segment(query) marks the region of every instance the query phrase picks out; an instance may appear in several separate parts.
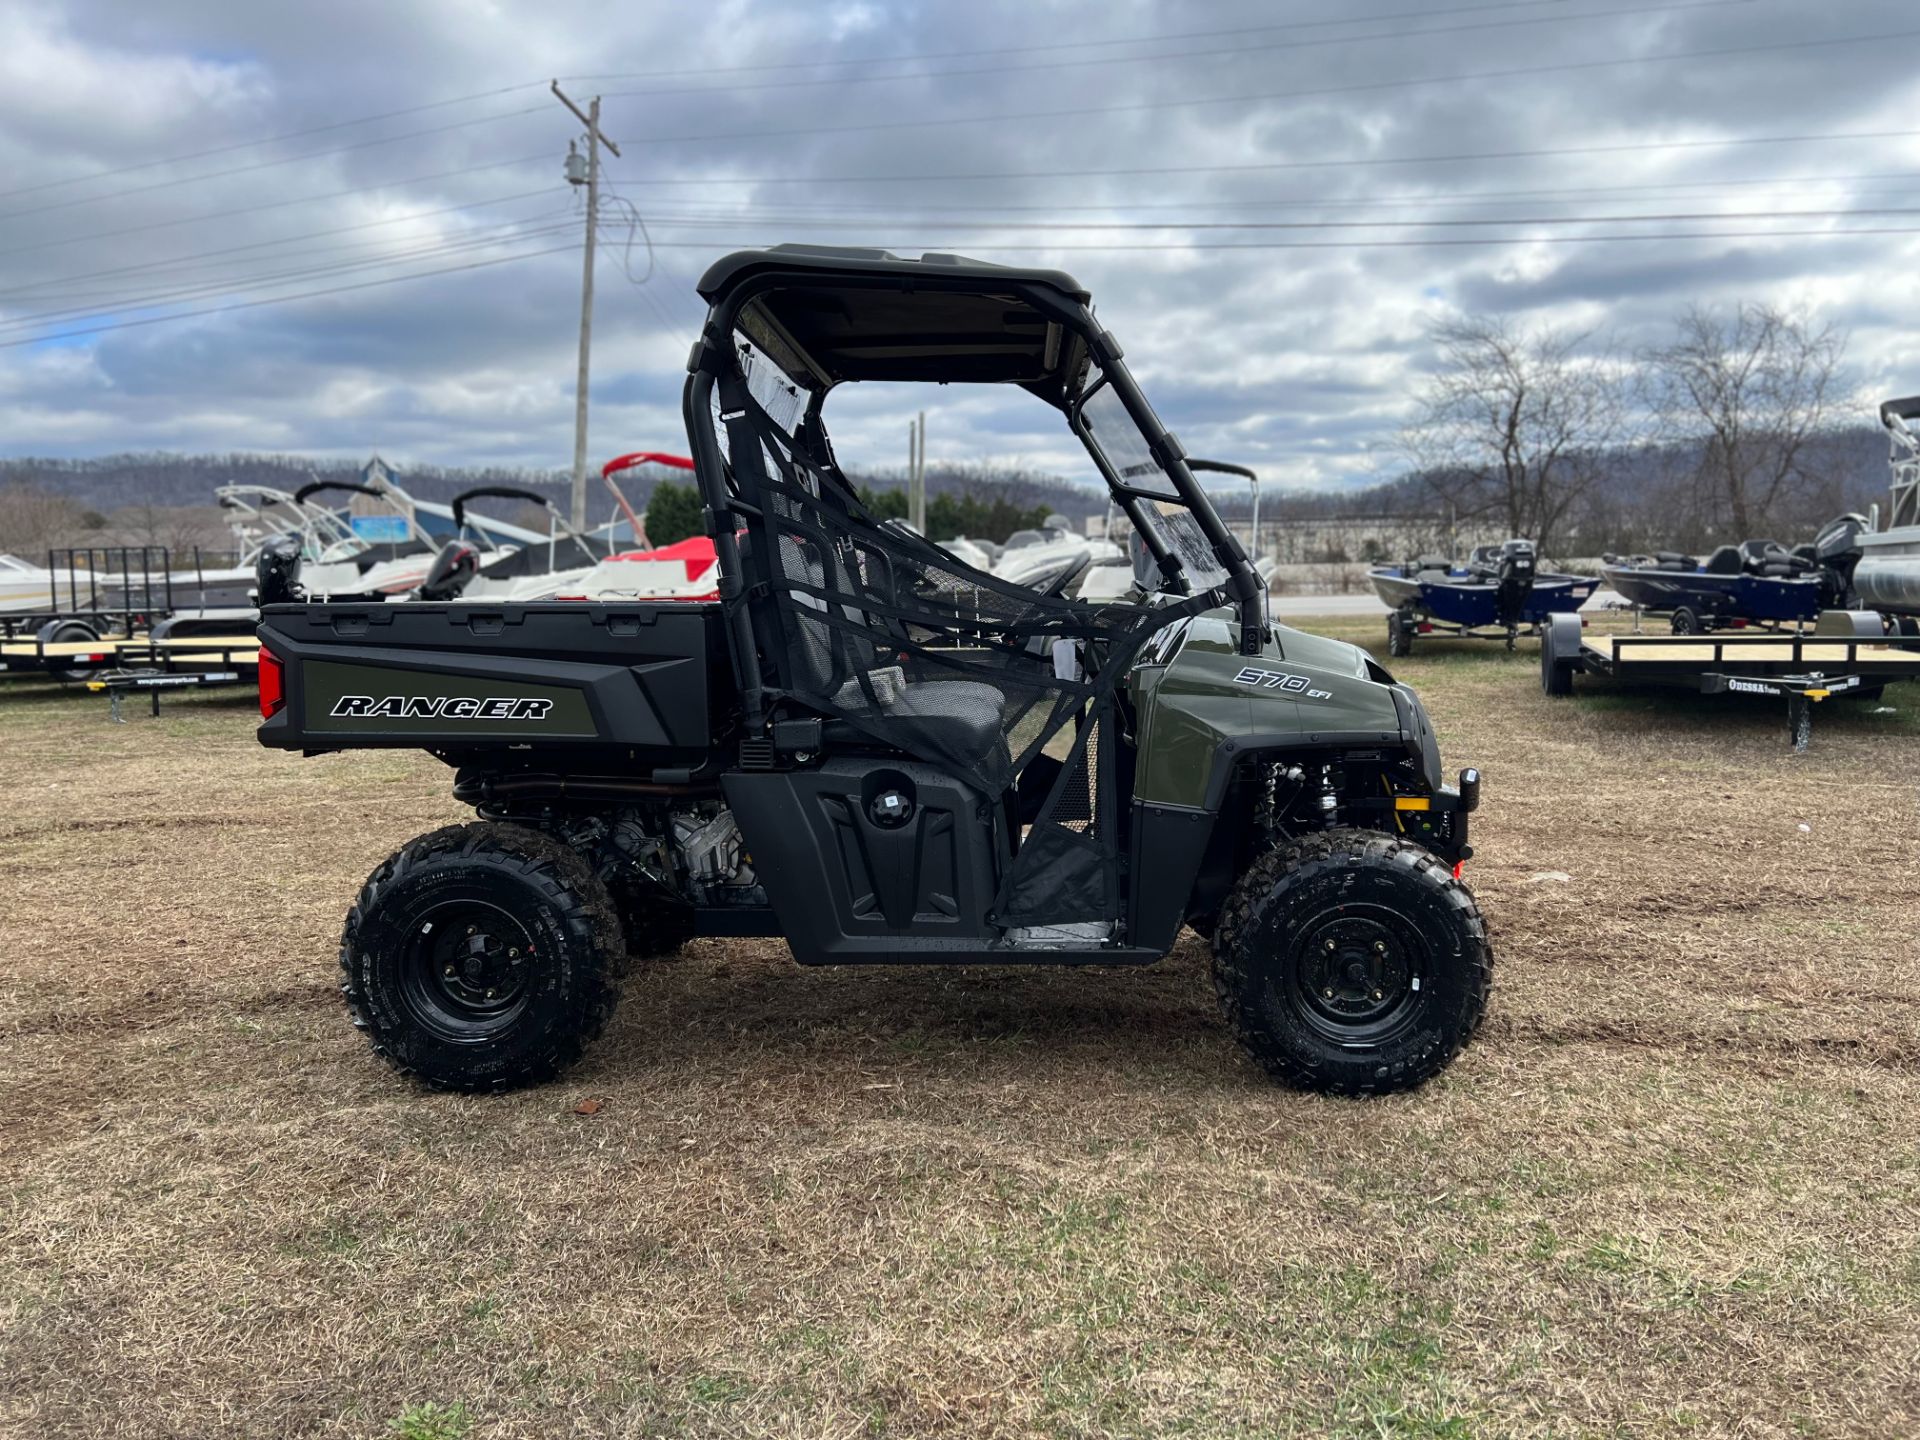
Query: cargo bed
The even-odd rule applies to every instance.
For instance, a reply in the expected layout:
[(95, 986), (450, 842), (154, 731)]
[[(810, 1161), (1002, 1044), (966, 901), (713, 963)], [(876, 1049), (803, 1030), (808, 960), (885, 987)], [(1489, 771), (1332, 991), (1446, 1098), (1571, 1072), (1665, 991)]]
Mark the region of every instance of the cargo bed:
[(623, 774), (659, 767), (679, 771), (701, 766), (731, 711), (733, 689), (717, 603), (562, 601), (491, 605), (463, 601), (445, 604), (368, 602), (270, 605), (261, 614), (263, 744), (313, 753), (354, 748), (425, 748), (455, 762), (469, 745), (617, 752)]

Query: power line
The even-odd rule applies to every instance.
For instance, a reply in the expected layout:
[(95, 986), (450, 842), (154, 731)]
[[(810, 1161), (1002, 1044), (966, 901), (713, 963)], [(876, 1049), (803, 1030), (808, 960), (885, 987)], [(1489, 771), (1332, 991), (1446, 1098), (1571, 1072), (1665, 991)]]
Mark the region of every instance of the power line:
[(782, 138), (805, 135), (857, 133), (963, 125), (1076, 118), (1261, 101), (1289, 101), (1433, 85), (1521, 78), (1675, 61), (1726, 58), (1734, 56), (1901, 41), (1920, 37), (1920, 29), (1819, 40), (1800, 40), (1524, 67), (1366, 82), (1304, 90), (1257, 92), (1243, 95), (1188, 97), (1105, 106), (1082, 106), (970, 116), (916, 118), (845, 125), (813, 126), (640, 138), (632, 143), (653, 146), (726, 140)]
[(242, 292), (254, 288), (441, 256), (570, 231), (574, 228), (570, 220), (527, 227), (532, 222), (516, 222), (480, 233), (352, 259), (342, 257), (322, 264), (301, 266), (294, 269), (195, 281), (161, 291), (121, 291), (86, 297), (68, 297), (73, 303), (50, 310), (33, 312), (0, 319), (0, 328), (18, 328), (48, 320), (98, 313), (104, 307), (113, 311), (150, 308), (156, 305)]
[(1234, 35), (1335, 27), (1409, 19), (1430, 19), (1462, 14), (1507, 11), (1568, 4), (1571, 0), (1505, 0), (1501, 3), (1474, 4), (1441, 10), (1425, 9), (1217, 30), (1098, 39), (1080, 39), (1050, 44), (919, 53), (887, 57), (854, 57), (699, 69), (677, 68), (670, 70), (602, 72), (560, 77), (567, 80), (676, 79), (701, 76), (760, 73), (841, 66), (866, 66), (952, 59), (969, 59), (1000, 55), (1021, 55), (1119, 45), (1149, 45), (1189, 39), (1210, 39)]
[(305, 128), (253, 140), (242, 141), (123, 166), (72, 178), (48, 181), (0, 192), (0, 199), (147, 170), (253, 147), (263, 146), (380, 121), (492, 98), (540, 86), (542, 82), (535, 81)]
[[(1520, 201), (1557, 205), (1630, 201), (1639, 193), (1638, 186), (1591, 189), (1406, 194), (1345, 199), (1304, 197), (1270, 201), (1240, 200), (1163, 203), (1113, 202), (1088, 205), (983, 202), (972, 206), (831, 205), (821, 206), (686, 204), (655, 212), (655, 219), (704, 220), (749, 220), (768, 224), (856, 218), (855, 224), (871, 223), (866, 217), (881, 216), (888, 222), (920, 224), (923, 218), (969, 224), (968, 218), (1010, 211), (1020, 217), (1002, 222), (1011, 226), (1029, 221), (1033, 215), (1060, 215), (1053, 225), (1070, 227), (1093, 223), (1070, 218), (1084, 213), (1113, 217), (1171, 212), (1156, 223), (1166, 228), (1191, 228), (1204, 222), (1177, 217), (1212, 212), (1268, 212), (1277, 210), (1370, 211), (1426, 207), (1456, 211)], [(1713, 183), (1687, 187), (1648, 186), (1645, 201), (1691, 199), (1703, 202), (1717, 198), (1751, 200), (1753, 190), (1717, 197)], [(1848, 194), (1845, 202), (1860, 205), (1881, 196), (1885, 204), (1917, 193), (1910, 184), (1895, 189), (1867, 188)], [(1813, 176), (1752, 183), (1767, 188), (1802, 192)], [(1541, 223), (1586, 223), (1581, 216), (1541, 216)], [(1704, 193), (1676, 196), (1664, 192), (1686, 187)], [(1231, 221), (1207, 222), (1226, 227)]]
[[(1342, 240), (1167, 243), (978, 244), (966, 247), (970, 252), (1065, 253), (1190, 253), (1194, 252), (1368, 250), (1479, 247), (1515, 245), (1621, 243), (1703, 240), (1807, 238), (1830, 239), (1920, 234), (1919, 226), (1788, 231), (1681, 231), (1589, 235), (1450, 237), (1397, 240)], [(371, 281), (182, 312), (41, 334), (21, 339), (0, 340), (0, 349), (86, 337), (121, 330), (362, 290), (575, 251), (575, 246), (566, 245)], [(655, 249), (693, 249), (712, 254), (720, 247), (713, 241), (654, 240)], [(733, 242), (726, 248), (748, 248), (750, 242)], [(893, 245), (881, 248), (910, 250), (914, 247)]]
[[(1248, 250), (1253, 251), (1387, 249), (1406, 249), (1687, 240), (1818, 238), (1920, 234), (1920, 227), (1874, 227), (1837, 230), (1712, 231), (1530, 236), (1447, 237), (1394, 240), (1254, 241), (1245, 242), (1048, 244), (1044, 243), (967, 243), (962, 247), (922, 244), (927, 253), (943, 253), (956, 247), (968, 254), (987, 252), (1049, 253), (1056, 252), (1116, 252), (1171, 253)], [(709, 254), (722, 254), (730, 250), (765, 248), (766, 240), (676, 241), (655, 239), (656, 248), (702, 250)], [(886, 242), (863, 247), (907, 251), (917, 248)]]
[(360, 291), (442, 275), (477, 270), (558, 253), (575, 253), (576, 246), (565, 245), (504, 257), (467, 263), (413, 274), (320, 289), (292, 295), (240, 302), (170, 315), (150, 317), (0, 342), (1, 349), (84, 337), (119, 330), (293, 302), (300, 300)]
[[(971, 220), (946, 219), (922, 221), (896, 217), (894, 224), (911, 229), (956, 228), (965, 230), (1062, 231), (1289, 231), (1423, 228), (1475, 228), (1491, 226), (1576, 225), (1859, 218), (1920, 215), (1920, 207), (1861, 207), (1824, 209), (1675, 212), (1568, 216), (1438, 217), (1374, 220), (1204, 221), (1054, 221), (1006, 220), (993, 217)], [(725, 227), (758, 222), (805, 228), (847, 229), (864, 227), (864, 221), (770, 219), (748, 211), (729, 216), (683, 217), (670, 214), (655, 216), (654, 224), (682, 228)]]
[(114, 268), (53, 277), (0, 289), (0, 297), (66, 284), (121, 275), (150, 272), (272, 247), (412, 222), (432, 217), (553, 194), (554, 186), (462, 204), (440, 207), (342, 227), (267, 240)]
[(545, 112), (546, 106), (535, 106), (354, 143), (182, 177), (0, 214), (0, 220), (9, 220), (143, 194), (207, 180), (260, 171), (311, 159), (397, 143), (404, 140), (446, 133), (454, 130)]
[(388, 190), (401, 185), (411, 185), (552, 160), (552, 151), (543, 151), (535, 154), (389, 181), (278, 201), (261, 202), (221, 211), (205, 212), (192, 216), (58, 238), (0, 251), (0, 259), (47, 249), (229, 218)]
[[(562, 77), (575, 80), (598, 79), (680, 78), (836, 66), (887, 64), (1011, 54), (1028, 54), (1116, 45), (1140, 45), (1384, 22), (1397, 20), (1442, 18), (1452, 15), (1534, 8), (1541, 5), (1565, 5), (1572, 0), (1510, 0), (1506, 3), (1467, 5), (1439, 11), (1406, 11), (1347, 18), (1098, 40), (1080, 40), (1058, 44), (991, 50), (929, 52), (893, 57), (840, 59), (751, 66), (664, 71), (634, 71)], [(99, 180), (315, 135), (540, 88), (545, 82), (537, 80), (370, 114), (130, 164), (85, 175), (42, 182), (0, 192), (1, 199)], [(1756, 3), (1752, 0), (1696, 0), (1652, 9), (1685, 9)], [(743, 89), (781, 88), (785, 81), (767, 85), (753, 84), (720, 88)], [(1504, 23), (1521, 24), (1548, 23), (1557, 18), (1552, 16)], [(631, 93), (679, 93), (671, 90)], [(1641, 10), (1629, 10), (1609, 13), (1632, 14)], [(1386, 38), (1362, 36), (1354, 39)]]
[(1172, 175), (1338, 170), (1404, 165), (1425, 165), (1652, 152), (1662, 150), (1706, 149), (1911, 138), (1920, 137), (1920, 130), (1891, 130), (1871, 132), (1835, 132), (1792, 135), (1614, 143), (1616, 144), (1399, 156), (1277, 161), (1208, 165), (1181, 165), (1039, 171), (1010, 171), (818, 176), (799, 175), (636, 178), (624, 182), (636, 186), (734, 185), (927, 183), (940, 185), (1000, 180), (1099, 178), (1129, 178)]
[[(744, 90), (832, 87), (1085, 68), (1242, 55), (1450, 35), (1587, 20), (1752, 5), (1757, 0), (1674, 0), (1670, 3), (1644, 4), (1629, 8), (1480, 22), (1464, 25), (1394, 30), (1378, 34), (1328, 37), (1129, 56), (1106, 56), (1075, 60), (1052, 60), (1029, 64), (1007, 64), (890, 75), (861, 75), (763, 82), (743, 85), (652, 87), (642, 90), (613, 90), (608, 96), (677, 96), (733, 93)], [(1243, 34), (1288, 27), (1253, 27), (1242, 31), (1214, 32), (1220, 34)]]
[[(1243, 197), (1158, 201), (1110, 201), (1087, 203), (988, 201), (948, 205), (908, 201), (914, 214), (975, 214), (991, 203), (998, 210), (1018, 212), (1117, 212), (1250, 210), (1375, 208), (1414, 204), (1462, 206), (1514, 201), (1559, 204), (1601, 197), (1617, 200), (1631, 196), (1730, 190), (1741, 194), (1756, 190), (1863, 184), (1867, 195), (1882, 187), (1878, 182), (1920, 182), (1920, 170), (1700, 178), (1686, 181), (1647, 181), (1616, 185), (1531, 186), (1518, 189), (1416, 190), (1358, 195), (1291, 195), (1274, 198)], [(898, 217), (902, 212), (902, 202), (795, 201), (753, 205), (754, 214), (836, 217), (854, 212)], [(682, 210), (695, 206), (714, 213), (738, 213), (720, 209), (736, 202), (720, 198), (687, 197), (677, 202)]]
[(97, 315), (152, 309), (157, 307), (275, 287), (326, 276), (381, 269), (395, 265), (465, 253), (571, 231), (572, 225), (554, 224), (523, 231), (515, 235), (497, 235), (436, 244), (380, 255), (260, 274), (229, 280), (208, 280), (169, 290), (133, 294), (0, 320), (0, 329), (19, 329), (39, 326), (49, 321), (65, 321)]

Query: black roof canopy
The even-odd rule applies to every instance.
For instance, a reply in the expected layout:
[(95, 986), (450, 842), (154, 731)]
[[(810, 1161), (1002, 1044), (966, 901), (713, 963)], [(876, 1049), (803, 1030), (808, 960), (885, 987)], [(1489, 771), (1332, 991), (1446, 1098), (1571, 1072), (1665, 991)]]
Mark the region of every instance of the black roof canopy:
[(1060, 405), (1069, 381), (1084, 363), (1084, 344), (1063, 320), (1086, 323), (1088, 291), (1062, 271), (1004, 266), (940, 253), (906, 260), (881, 250), (792, 245), (734, 253), (714, 263), (697, 285), (702, 298), (719, 307), (746, 291), (735, 324), (792, 377), (818, 391), (849, 380), (1019, 384)]

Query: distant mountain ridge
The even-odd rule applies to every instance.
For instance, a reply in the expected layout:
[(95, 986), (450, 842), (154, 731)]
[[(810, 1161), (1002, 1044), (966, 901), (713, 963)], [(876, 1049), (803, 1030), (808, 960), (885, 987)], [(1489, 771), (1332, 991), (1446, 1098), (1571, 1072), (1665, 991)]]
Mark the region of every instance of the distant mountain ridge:
[[(217, 486), (247, 484), (292, 491), (314, 479), (356, 481), (365, 461), (237, 452), (216, 456), (147, 452), (76, 459), (20, 458), (0, 461), (0, 487), (22, 485), (70, 499), (88, 508), (104, 512), (134, 504), (170, 508), (211, 506)], [(1076, 520), (1104, 510), (1105, 494), (1056, 476), (1017, 468), (928, 462), (928, 493), (969, 493), (1029, 508), (1044, 504)], [(498, 466), (474, 467), (410, 466), (388, 461), (400, 485), (419, 499), (446, 502), (461, 491), (481, 485), (509, 485), (532, 489), (564, 501), (571, 478), (567, 471)], [(644, 508), (655, 479), (630, 472), (617, 478), (623, 491), (634, 505)], [(855, 484), (891, 489), (905, 484), (900, 470), (851, 474)], [(591, 507), (597, 515), (607, 496), (595, 477), (590, 487)]]
[[(221, 484), (257, 484), (292, 491), (312, 478), (353, 480), (365, 462), (237, 452), (220, 455), (133, 453), (81, 459), (0, 459), (0, 490), (18, 484), (70, 499), (104, 513), (129, 506), (208, 507)], [(1692, 545), (1719, 538), (1714, 496), (1692, 482), (1702, 453), (1690, 447), (1642, 445), (1617, 451), (1605, 457), (1605, 478), (1580, 500), (1570, 518), (1569, 535), (1594, 553), (1668, 544)], [(1777, 519), (1780, 538), (1797, 538), (1832, 515), (1884, 502), (1888, 480), (1886, 438), (1878, 426), (1854, 425), (1816, 436), (1807, 446), (1802, 465), (1811, 478)], [(1013, 466), (928, 463), (928, 492), (963, 494), (1029, 508), (1044, 505), (1079, 525), (1108, 508), (1105, 492), (1052, 474)], [(1273, 522), (1357, 515), (1426, 516), (1444, 508), (1438, 490), (1416, 473), (1370, 484), (1307, 491), (1271, 483), (1262, 487), (1262, 519)], [(497, 466), (459, 467), (393, 465), (401, 484), (419, 498), (444, 502), (462, 490), (485, 484), (515, 485), (564, 498), (569, 480), (566, 471)], [(1236, 484), (1212, 487), (1223, 515), (1245, 519), (1249, 492)], [(856, 485), (892, 490), (905, 484), (901, 469), (850, 473)], [(619, 480), (630, 502), (644, 509), (654, 480), (631, 472)], [(594, 515), (611, 506), (596, 481), (591, 492)]]

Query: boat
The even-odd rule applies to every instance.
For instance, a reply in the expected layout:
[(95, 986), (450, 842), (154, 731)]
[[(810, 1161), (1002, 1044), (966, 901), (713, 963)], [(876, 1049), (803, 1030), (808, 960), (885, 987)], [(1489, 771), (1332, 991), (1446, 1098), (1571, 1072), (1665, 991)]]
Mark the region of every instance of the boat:
[(1088, 569), (1098, 564), (1124, 562), (1125, 558), (1117, 546), (1105, 541), (1093, 541), (1073, 531), (1066, 517), (1050, 515), (1042, 529), (1017, 531), (1008, 538), (1003, 553), (989, 573), (1002, 580), (1047, 594), (1066, 594)]
[[(607, 556), (611, 542), (576, 531), (560, 514), (550, 498), (538, 492), (511, 486), (480, 486), (460, 493), (449, 506), (457, 534), (440, 548), (427, 575), (407, 598), (446, 601), (526, 602), (551, 599), (576, 586)], [(516, 499), (545, 509), (549, 518), (548, 534), (529, 543), (489, 551), (484, 548), (485, 538), (470, 502), (482, 498)]]
[(1503, 639), (1510, 649), (1521, 634), (1538, 634), (1551, 615), (1577, 612), (1599, 587), (1597, 578), (1539, 570), (1533, 542), (1515, 538), (1498, 545), (1477, 546), (1463, 565), (1438, 556), (1421, 557), (1397, 566), (1374, 567), (1368, 576), (1377, 594), (1388, 607), (1389, 653), (1398, 656), (1411, 653), (1414, 636), (1438, 632), (1465, 638)]
[(54, 573), (47, 568), (34, 565), (11, 554), (0, 554), (0, 612), (23, 612), (47, 608), (54, 588)]
[(1851, 575), (1859, 606), (1901, 618), (1901, 630), (1911, 633), (1920, 614), (1920, 435), (1908, 423), (1920, 419), (1920, 396), (1884, 401), (1879, 414), (1890, 440), (1891, 487), (1886, 529), (1874, 528), (1858, 536), (1859, 555)]
[(1693, 634), (1752, 625), (1771, 628), (1812, 624), (1824, 610), (1847, 606), (1866, 518), (1850, 513), (1827, 523), (1810, 543), (1789, 549), (1772, 540), (1758, 539), (1716, 547), (1704, 560), (1673, 552), (1603, 565), (1602, 575), (1607, 585), (1633, 606), (1650, 612), (1667, 614), (1674, 634)]
[(631, 551), (607, 557), (574, 584), (557, 592), (553, 599), (710, 601), (718, 598), (717, 556), (713, 541), (704, 534), (661, 547)]

